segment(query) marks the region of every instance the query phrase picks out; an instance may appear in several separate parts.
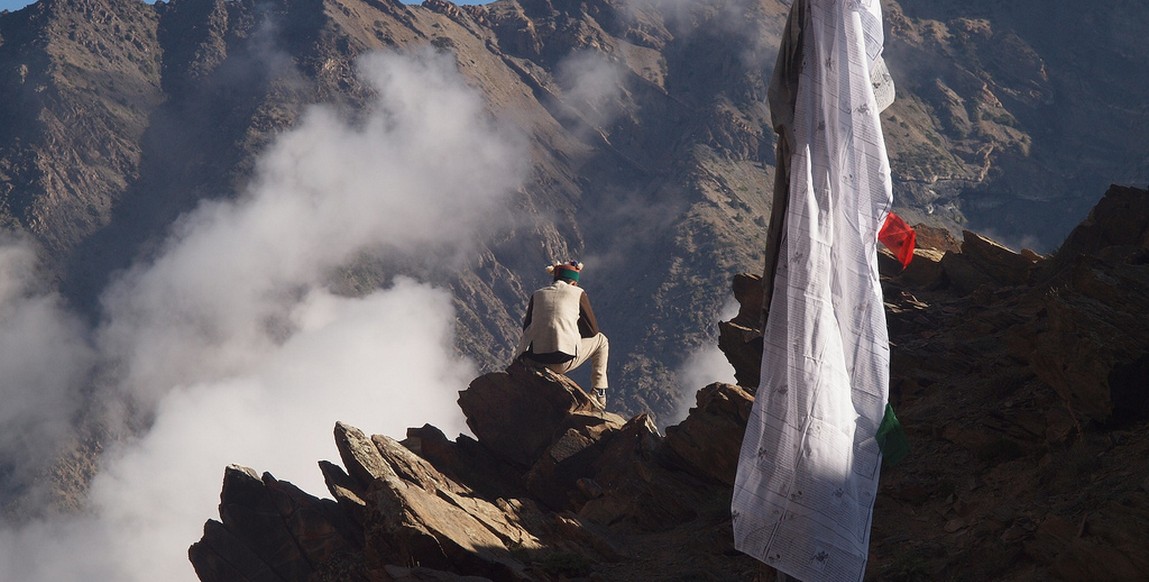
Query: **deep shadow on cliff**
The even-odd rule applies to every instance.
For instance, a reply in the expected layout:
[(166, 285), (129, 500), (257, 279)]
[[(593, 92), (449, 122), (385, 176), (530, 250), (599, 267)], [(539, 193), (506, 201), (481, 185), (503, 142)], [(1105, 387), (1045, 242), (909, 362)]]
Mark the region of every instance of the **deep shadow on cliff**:
[[(1149, 191), (1114, 186), (1052, 256), (1013, 251), (969, 231), (960, 242), (940, 230), (921, 229), (914, 261), (904, 272), (885, 254), (882, 265), (893, 354), (890, 398), (908, 432), (912, 453), (899, 465), (885, 468), (876, 507), (867, 580), (1135, 580), (1149, 566), (1149, 352)], [(661, 435), (646, 414), (628, 419), (597, 411), (578, 386), (564, 377), (518, 365), (479, 377), (458, 398), (474, 436), (449, 439), (432, 425), (410, 430), (402, 442), (337, 423), (334, 435), (343, 466), (320, 461), (332, 500), (315, 497), (271, 476), (233, 465), (225, 471), (219, 521), (211, 520), (189, 554), (201, 580), (745, 580), (769, 577), (754, 560), (733, 550), (728, 508), (738, 452), (757, 377), (756, 276), (738, 275), (733, 287), (743, 312), (722, 326), (722, 345), (745, 387), (717, 383), (701, 389), (688, 418)]]

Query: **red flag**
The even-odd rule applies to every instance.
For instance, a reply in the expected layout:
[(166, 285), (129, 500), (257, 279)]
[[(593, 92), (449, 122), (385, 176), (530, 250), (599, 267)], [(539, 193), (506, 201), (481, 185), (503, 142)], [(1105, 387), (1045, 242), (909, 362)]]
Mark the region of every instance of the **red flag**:
[(912, 259), (915, 246), (916, 231), (891, 211), (887, 216), (878, 236), (879, 240), (891, 250), (904, 269), (909, 265)]

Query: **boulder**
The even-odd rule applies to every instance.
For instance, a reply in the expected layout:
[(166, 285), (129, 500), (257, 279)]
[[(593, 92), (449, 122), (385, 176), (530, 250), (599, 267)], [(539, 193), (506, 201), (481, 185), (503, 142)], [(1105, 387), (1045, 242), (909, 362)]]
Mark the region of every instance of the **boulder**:
[(884, 248), (879, 248), (879, 272), (881, 276), (891, 279), (900, 285), (919, 289), (930, 288), (941, 283), (944, 272), (941, 262), (946, 252), (938, 249), (918, 246), (914, 249), (913, 258), (910, 264), (904, 268), (892, 253)]
[(735, 380), (739, 385), (751, 390), (756, 389), (760, 381), (760, 373), (763, 344), (763, 337), (760, 329), (745, 327), (732, 321), (718, 323), (719, 335), (718, 346), (734, 369)]
[(942, 254), (952, 251), (960, 251), (961, 247), (961, 242), (956, 239), (950, 231), (944, 228), (919, 223), (914, 225), (916, 248), (937, 251)]
[(600, 411), (581, 388), (571, 379), (543, 368), (530, 366), (517, 361), (502, 372), (485, 374), (474, 380), (467, 389), (460, 392), (458, 403), (466, 418), (467, 424), (479, 442), (494, 455), (528, 469), (567, 429), (568, 418), (575, 414), (606, 419), (621, 426), (624, 419), (615, 414)]
[(732, 278), (732, 293), (739, 306), (739, 310), (732, 322), (750, 328), (759, 328), (761, 324), (764, 296), (763, 280), (761, 276), (747, 273), (739, 273)]
[(453, 450), (424, 428), (421, 432), (420, 448), (429, 448), (429, 454), (462, 474), (487, 476), (481, 481), (508, 483), (508, 473), (518, 473), (520, 482), (535, 499), (554, 510), (577, 509), (586, 498), (578, 486), (579, 480), (587, 476), (600, 449), (595, 446), (603, 437), (623, 427), (624, 419), (618, 415), (597, 409), (580, 387), (566, 376), (516, 361), (503, 373), (492, 373), (479, 377), (460, 395), (459, 402), (477, 439), (478, 458), (491, 457), (479, 468), (471, 457), (462, 462), (457, 450), (467, 446), (467, 437), (460, 437)]
[(724, 383), (714, 383), (700, 390), (696, 396), (696, 406), (680, 424), (666, 428), (665, 445), (682, 461), (682, 465), (694, 474), (713, 479), (728, 486), (733, 487), (741, 444), (754, 399), (749, 393), (737, 386)]

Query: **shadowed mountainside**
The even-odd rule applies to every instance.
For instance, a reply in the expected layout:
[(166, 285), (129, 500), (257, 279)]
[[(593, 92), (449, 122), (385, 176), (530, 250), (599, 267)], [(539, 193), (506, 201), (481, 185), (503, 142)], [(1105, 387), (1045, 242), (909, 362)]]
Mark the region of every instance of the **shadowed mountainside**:
[[(454, 57), (462, 74), (483, 97), (491, 114), (523, 130), (529, 143), (530, 173), (503, 213), (516, 217), (515, 225), (487, 232), (466, 263), (408, 265), (377, 252), (331, 276), (345, 294), (364, 293), (403, 271), (451, 289), (456, 297), (460, 348), (491, 371), (508, 362), (527, 292), (538, 284), (547, 261), (577, 256), (588, 262), (588, 284), (614, 348), (615, 401), (627, 412), (651, 411), (660, 425), (671, 421), (680, 397), (675, 371), (693, 350), (714, 340), (713, 324), (727, 298), (713, 292), (737, 271), (754, 271), (760, 259), (773, 167), (773, 135), (763, 99), (787, 6), (775, 0), (690, 2), (522, 0), (461, 7), (438, 0), (415, 6), (388, 0), (178, 0), (150, 5), (131, 0), (46, 0), (0, 17), (0, 224), (33, 236), (42, 247), (46, 279), (59, 284), (73, 304), (98, 318), (97, 297), (113, 273), (154, 252), (178, 216), (204, 200), (233, 198), (243, 190), (262, 151), (313, 103), (330, 103), (353, 118), (367, 103), (370, 91), (355, 74), (355, 58), (371, 50), (410, 51), (427, 45)], [(958, 232), (967, 227), (1040, 249), (1050, 248), (1085, 212), (1092, 193), (1113, 179), (1149, 180), (1143, 96), (1149, 83), (1139, 32), (1148, 11), (1116, 0), (1068, 10), (1030, 1), (1010, 4), (910, 0), (886, 3), (889, 60), (900, 98), (884, 115), (899, 210), (911, 220)]]

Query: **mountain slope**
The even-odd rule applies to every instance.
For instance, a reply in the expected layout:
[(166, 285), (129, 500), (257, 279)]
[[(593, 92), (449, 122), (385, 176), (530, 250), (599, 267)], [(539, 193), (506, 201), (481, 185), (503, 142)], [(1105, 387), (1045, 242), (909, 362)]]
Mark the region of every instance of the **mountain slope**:
[[(540, 264), (576, 255), (589, 263), (587, 286), (614, 345), (616, 401), (627, 411), (652, 410), (661, 423), (671, 420), (682, 398), (675, 373), (693, 349), (708, 344), (724, 299), (714, 293), (734, 272), (752, 270), (760, 260), (775, 142), (763, 96), (787, 7), (777, 1), (644, 2), (523, 0), (462, 7), (434, 0), (417, 7), (392, 1), (284, 0), (269, 3), (181, 0), (152, 6), (127, 0), (47, 0), (0, 18), (0, 213), (5, 224), (33, 235), (43, 248), (48, 277), (58, 281), (72, 303), (98, 318), (97, 298), (114, 272), (155, 253), (175, 220), (204, 200), (233, 198), (241, 194), (265, 148), (312, 104), (333, 104), (351, 118), (361, 114), (370, 93), (355, 72), (355, 58), (371, 50), (411, 51), (423, 45), (451, 55), (491, 112), (526, 135), (529, 173), (504, 213), (517, 220), (489, 230), (467, 258), (453, 257), (440, 264), (396, 264), (396, 258), (373, 252), (332, 279), (346, 293), (361, 293), (405, 272), (451, 288), (456, 294), (461, 348), (490, 370), (508, 361), (527, 292), (544, 282)], [(1064, 33), (1070, 15), (1042, 4), (886, 2), (889, 60), (900, 96), (885, 116), (899, 210), (915, 222), (990, 231), (1003, 240), (1049, 249), (1082, 215), (1108, 181), (1146, 178), (1145, 110), (1136, 99), (1149, 81), (1136, 63), (1144, 54), (1133, 25), (1144, 20), (1146, 10), (1127, 5), (1118, 19), (1106, 7), (1086, 7), (1073, 35)]]

